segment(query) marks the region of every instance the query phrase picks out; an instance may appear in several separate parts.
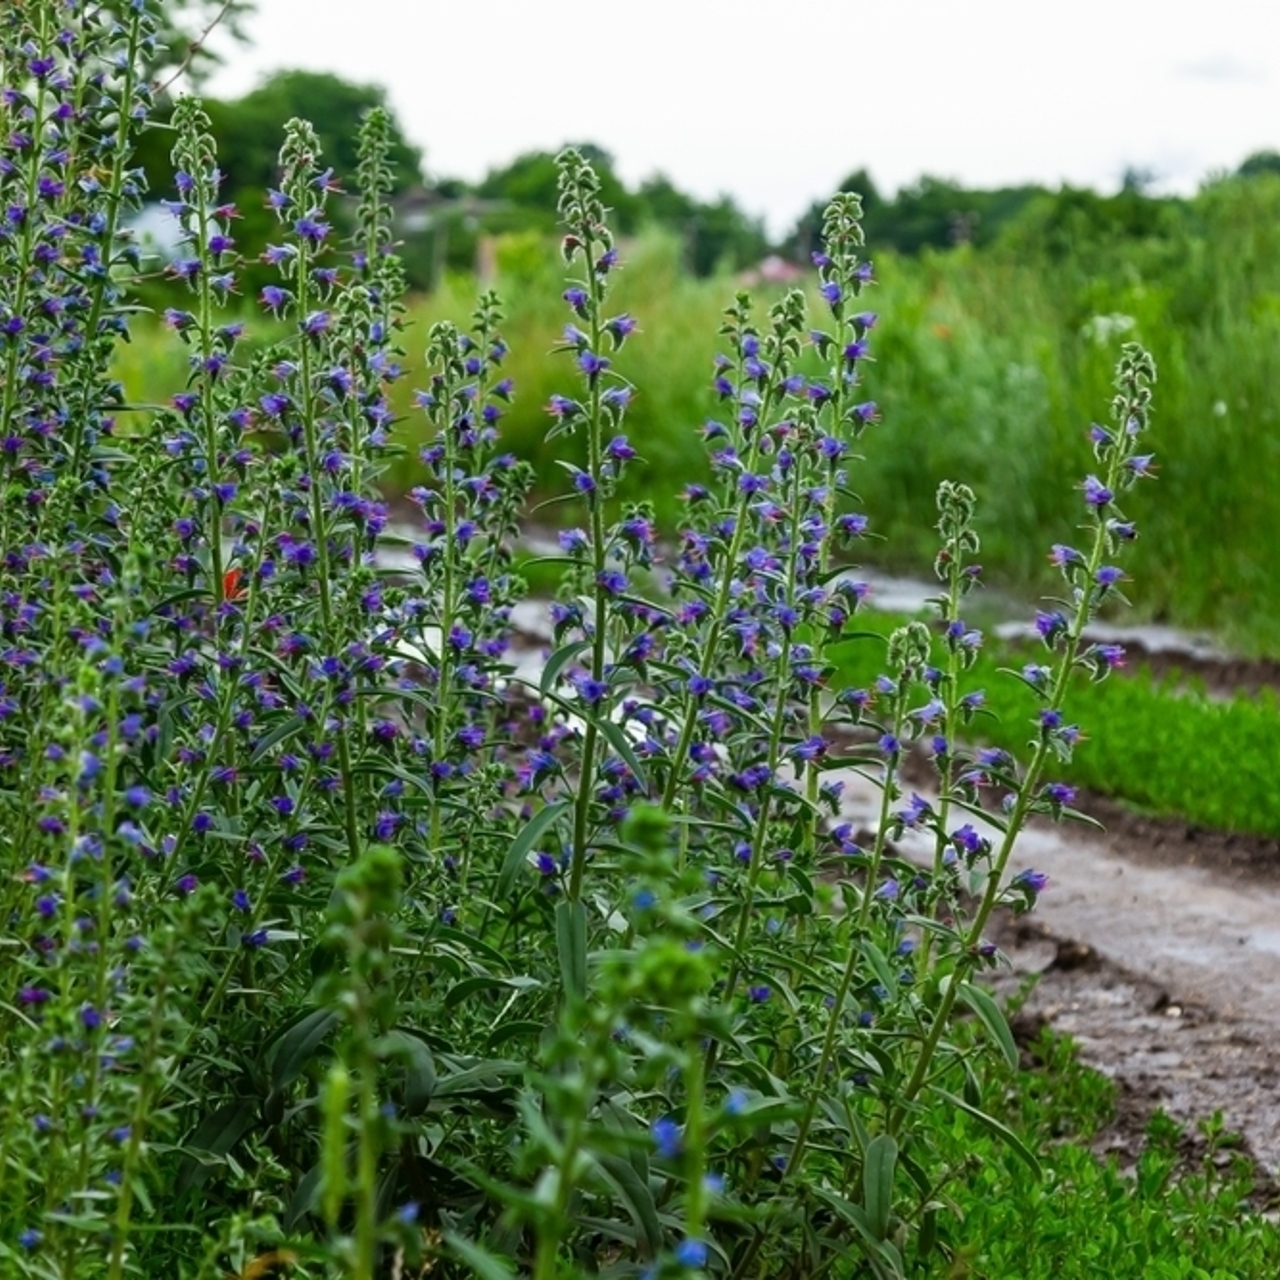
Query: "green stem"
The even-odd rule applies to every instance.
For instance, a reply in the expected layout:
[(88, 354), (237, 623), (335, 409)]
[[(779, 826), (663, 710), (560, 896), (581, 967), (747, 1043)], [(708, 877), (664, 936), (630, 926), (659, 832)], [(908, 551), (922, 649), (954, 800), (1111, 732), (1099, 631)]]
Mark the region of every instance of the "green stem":
[[(328, 530), (324, 502), (322, 471), (316, 425), (316, 408), (312, 378), (311, 336), (302, 332), (300, 356), (301, 413), (303, 424), (306, 464), (310, 479), (309, 491), (312, 535), (316, 543), (319, 599), (326, 646), (335, 654), (342, 647), (334, 623), (331, 589)], [(358, 859), (361, 847), (355, 790), (355, 778), (352, 771), (347, 718), (344, 714), (336, 732), (343, 800), (345, 833), (349, 857), (353, 863)], [(297, 267), (295, 280), (297, 315), (305, 318), (309, 304), (309, 279), (311, 258), (304, 244), (299, 244), (296, 256)]]

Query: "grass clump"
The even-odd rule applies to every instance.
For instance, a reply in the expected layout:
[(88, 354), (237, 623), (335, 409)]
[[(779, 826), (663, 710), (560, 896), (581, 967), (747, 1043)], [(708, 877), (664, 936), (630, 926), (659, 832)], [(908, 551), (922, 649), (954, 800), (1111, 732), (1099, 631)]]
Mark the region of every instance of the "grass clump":
[(1088, 1145), (1114, 1118), (1115, 1085), (1081, 1065), (1071, 1043), (1046, 1031), (1031, 1051), (1038, 1067), (1008, 1080), (1008, 1105), (1000, 1117), (1035, 1142), (1045, 1164), (1045, 1178), (1028, 1181), (989, 1134), (960, 1117), (949, 1134), (953, 1159), (970, 1162), (970, 1171), (954, 1192), (960, 1213), (943, 1227), (956, 1251), (948, 1276), (1049, 1280), (1061, 1276), (1105, 1275), (1120, 1280), (1225, 1280), (1274, 1274), (1280, 1265), (1280, 1231), (1258, 1207), (1257, 1170), (1222, 1129), (1220, 1117), (1202, 1124), (1191, 1157), (1183, 1130), (1159, 1110), (1150, 1119), (1130, 1167), (1122, 1167), (1119, 1155), (1095, 1156)]

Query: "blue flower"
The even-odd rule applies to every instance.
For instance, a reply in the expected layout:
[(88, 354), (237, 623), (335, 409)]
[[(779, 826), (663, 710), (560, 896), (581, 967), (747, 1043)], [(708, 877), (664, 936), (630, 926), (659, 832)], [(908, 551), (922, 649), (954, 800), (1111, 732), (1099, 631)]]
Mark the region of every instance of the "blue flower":
[(662, 1159), (674, 1160), (680, 1155), (682, 1148), (682, 1130), (670, 1117), (663, 1117), (652, 1124), (651, 1130), (658, 1154)]
[(682, 1266), (694, 1269), (700, 1269), (704, 1267), (707, 1260), (708, 1252), (706, 1242), (693, 1238), (686, 1238), (676, 1247), (675, 1258)]

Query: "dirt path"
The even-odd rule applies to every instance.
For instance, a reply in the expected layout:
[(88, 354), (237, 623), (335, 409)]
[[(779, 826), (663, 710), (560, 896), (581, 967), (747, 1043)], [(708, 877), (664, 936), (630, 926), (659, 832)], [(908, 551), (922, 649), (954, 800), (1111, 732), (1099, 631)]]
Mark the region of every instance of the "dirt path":
[[(996, 936), (1012, 965), (995, 984), (1010, 996), (1032, 975), (1039, 979), (1021, 1014), (1024, 1022), (1046, 1023), (1078, 1041), (1085, 1061), (1115, 1079), (1121, 1090), (1121, 1112), (1131, 1122), (1114, 1135), (1118, 1146), (1132, 1146), (1133, 1130), (1157, 1105), (1190, 1125), (1221, 1110), (1228, 1128), (1243, 1135), (1253, 1156), (1269, 1176), (1280, 1170), (1280, 881), (1244, 871), (1163, 861), (1155, 844), (1144, 849), (1131, 832), (1106, 835), (1087, 828), (1044, 825), (1027, 831), (1015, 849), (1011, 870), (1034, 869), (1048, 873), (1051, 882), (1032, 916), (1001, 921)], [(864, 827), (873, 824), (879, 793), (863, 779), (849, 775), (844, 796), (844, 818)], [(899, 848), (909, 856), (932, 857), (932, 846), (924, 838), (907, 832)]]

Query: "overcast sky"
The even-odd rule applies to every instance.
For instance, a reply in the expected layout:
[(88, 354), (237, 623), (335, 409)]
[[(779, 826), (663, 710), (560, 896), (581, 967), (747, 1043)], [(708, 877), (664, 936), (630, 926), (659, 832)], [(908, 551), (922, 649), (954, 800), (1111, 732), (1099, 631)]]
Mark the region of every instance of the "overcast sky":
[(244, 93), (274, 68), (303, 67), (383, 85), (409, 137), (424, 148), (430, 174), (475, 179), (527, 149), (555, 149), (567, 141), (596, 141), (611, 151), (629, 182), (662, 170), (679, 186), (707, 199), (727, 191), (778, 234), (850, 172), (864, 165), (884, 193), (927, 173), (981, 186), (1066, 182), (1114, 191), (1128, 166), (1151, 170), (1162, 190), (1189, 192), (1211, 171), (1233, 167), (1255, 149), (1280, 149), (1280, 0), (755, 0), (453, 0), (260, 0), (248, 51), (215, 43), (231, 58), (206, 91), (226, 98)]

